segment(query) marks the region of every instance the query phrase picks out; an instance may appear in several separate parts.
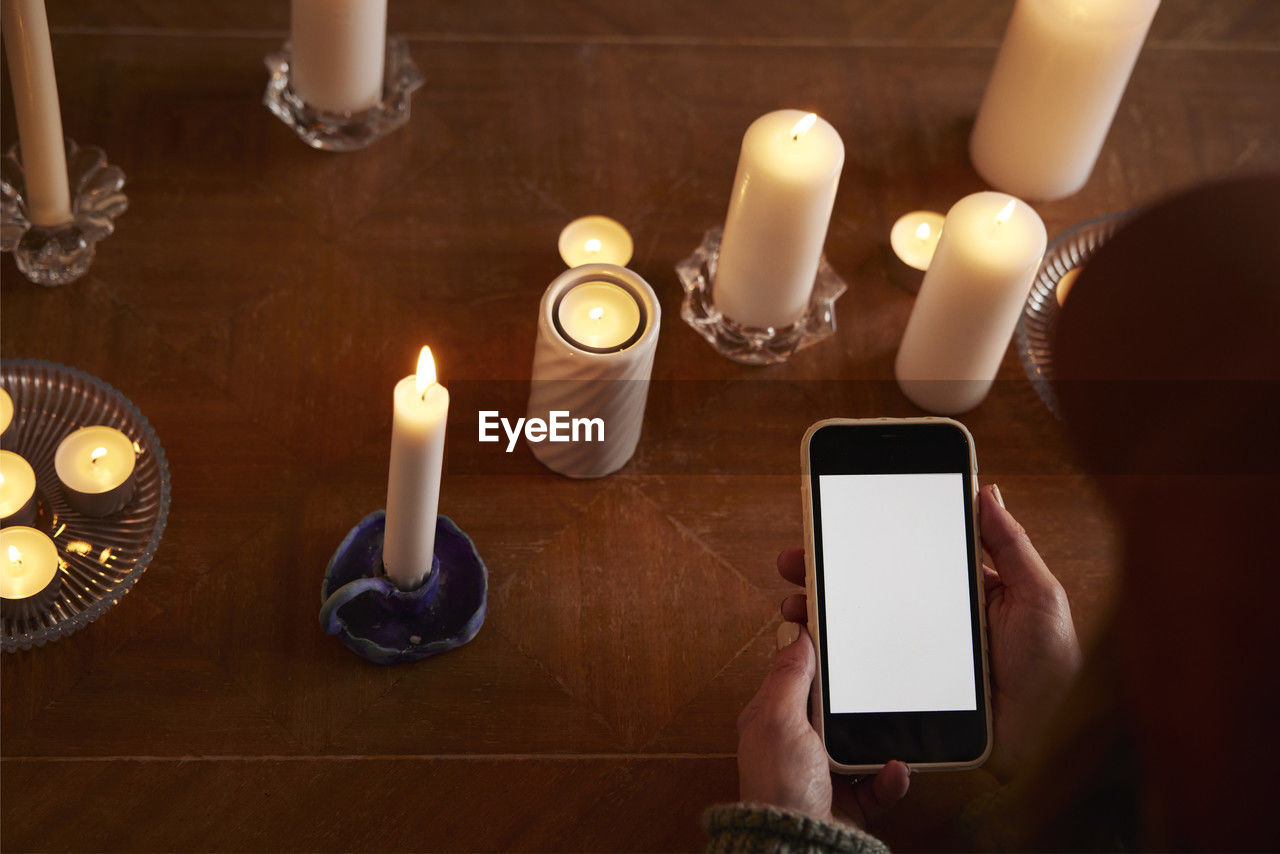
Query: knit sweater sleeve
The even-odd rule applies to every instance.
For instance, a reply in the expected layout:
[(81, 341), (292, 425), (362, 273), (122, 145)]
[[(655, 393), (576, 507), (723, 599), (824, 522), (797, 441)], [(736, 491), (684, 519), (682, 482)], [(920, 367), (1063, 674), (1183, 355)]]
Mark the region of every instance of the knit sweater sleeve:
[(757, 852), (765, 854), (888, 854), (889, 849), (877, 838), (853, 826), (824, 821), (796, 812), (766, 805), (736, 803), (712, 806), (702, 816), (702, 825), (709, 837), (707, 852), (718, 854), (722, 852)]

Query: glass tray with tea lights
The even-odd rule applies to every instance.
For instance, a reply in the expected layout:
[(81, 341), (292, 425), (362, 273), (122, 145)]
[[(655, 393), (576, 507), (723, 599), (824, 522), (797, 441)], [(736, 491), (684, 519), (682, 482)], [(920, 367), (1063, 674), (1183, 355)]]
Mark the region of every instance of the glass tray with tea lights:
[[(120, 601), (141, 577), (155, 553), (166, 525), (171, 496), (170, 476), (165, 453), (152, 426), (134, 404), (112, 386), (80, 370), (42, 360), (6, 359), (0, 367), (0, 386), (12, 399), (12, 418), (0, 437), (0, 446), (23, 457), (35, 472), (37, 512), (28, 525), (46, 534), (56, 544), (58, 586), (32, 603), (5, 598), (6, 612), (0, 618), (0, 643), (6, 653), (40, 646), (81, 629)], [(122, 432), (131, 442), (135, 458), (132, 495), (122, 508), (103, 516), (84, 515), (69, 503), (55, 468), (55, 456), (62, 441), (74, 431), (99, 424)]]
[(1031, 288), (1016, 329), (1015, 338), (1023, 368), (1037, 394), (1055, 417), (1061, 417), (1052, 384), (1054, 364), (1051, 341), (1058, 314), (1070, 288), (1082, 267), (1130, 216), (1130, 212), (1118, 212), (1085, 221), (1068, 229), (1050, 243)]

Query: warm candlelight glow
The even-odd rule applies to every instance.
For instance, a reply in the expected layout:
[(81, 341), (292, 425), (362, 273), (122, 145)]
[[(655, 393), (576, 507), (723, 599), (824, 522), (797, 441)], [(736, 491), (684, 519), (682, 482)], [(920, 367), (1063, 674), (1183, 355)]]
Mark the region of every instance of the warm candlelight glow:
[(99, 446), (94, 448), (90, 455), (90, 461), (95, 464), (107, 454), (107, 450), (104, 446)]
[(598, 306), (591, 309), (588, 313), (590, 318), (594, 320), (601, 320), (604, 314), (604, 309)]
[(602, 241), (597, 238), (591, 238), (585, 242), (584, 247), (585, 250), (590, 253), (598, 253), (602, 247)]
[(811, 129), (817, 120), (818, 116), (814, 113), (808, 113), (798, 120), (792, 129), (792, 139), (797, 140)]
[(927, 240), (931, 233), (931, 231), (929, 224), (923, 221), (917, 228), (915, 232), (916, 237), (921, 240)]
[(1016, 204), (1016, 199), (1010, 199), (995, 217), (995, 221), (998, 225), (1002, 225), (1007, 222), (1014, 212)]
[(416, 372), (416, 389), (419, 397), (425, 396), (426, 392), (437, 380), (436, 371), (433, 357), (429, 346), (424, 346), (420, 352)]
[(11, 563), (21, 563), (21, 553), (17, 547), (13, 545), (8, 545), (8, 556)]

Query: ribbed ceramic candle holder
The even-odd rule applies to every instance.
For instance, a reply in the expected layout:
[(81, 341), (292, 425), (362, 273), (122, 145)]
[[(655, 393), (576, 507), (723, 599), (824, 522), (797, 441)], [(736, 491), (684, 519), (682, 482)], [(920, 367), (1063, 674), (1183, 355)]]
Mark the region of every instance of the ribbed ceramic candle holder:
[[(640, 437), (660, 322), (660, 307), (652, 288), (632, 270), (610, 264), (589, 264), (569, 269), (556, 278), (544, 293), (540, 307), (527, 418), (540, 418), (550, 426), (554, 416), (564, 428), (568, 441), (554, 441), (554, 433), (545, 441), (529, 443), (535, 457), (551, 470), (571, 478), (598, 478), (612, 473), (624, 466), (634, 453)], [(560, 300), (572, 287), (591, 282), (607, 282), (629, 291), (641, 308), (640, 329), (624, 347), (612, 352), (591, 352), (565, 338), (555, 317)], [(598, 418), (601, 428), (597, 431), (594, 423)]]

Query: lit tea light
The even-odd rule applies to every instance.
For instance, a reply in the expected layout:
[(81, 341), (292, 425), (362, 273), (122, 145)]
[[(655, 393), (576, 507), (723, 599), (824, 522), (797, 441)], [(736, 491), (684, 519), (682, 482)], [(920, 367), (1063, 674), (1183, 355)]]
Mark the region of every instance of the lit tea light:
[(1055, 290), (1055, 295), (1057, 302), (1060, 306), (1064, 305), (1069, 292), (1074, 285), (1082, 269), (1083, 268), (1077, 267), (1066, 272), (1058, 281)]
[(77, 512), (90, 516), (105, 516), (117, 512), (131, 500), (135, 486), (136, 456), (134, 442), (118, 430), (105, 426), (92, 426), (75, 430), (62, 441), (55, 454), (55, 470), (67, 500)]
[(3, 434), (8, 428), (12, 422), (14, 411), (12, 400), (8, 393), (4, 389), (0, 389), (0, 434)]
[(0, 607), (5, 617), (16, 619), (33, 619), (45, 612), (61, 592), (62, 579), (59, 573), (60, 563), (55, 545), (47, 535), (30, 527), (16, 526), (0, 530)]
[(935, 252), (945, 221), (944, 215), (931, 211), (914, 211), (901, 216), (891, 228), (890, 243), (894, 253), (902, 262), (919, 271), (927, 270)]
[(35, 495), (36, 481), (34, 471), (28, 462), (18, 454), (10, 451), (0, 451), (0, 527), (19, 526), (29, 526), (35, 523), (38, 507)]
[(639, 301), (635, 294), (620, 285), (603, 281), (591, 281), (574, 286), (561, 297), (555, 312), (556, 326), (568, 343), (588, 352), (607, 353), (624, 349), (635, 341), (642, 332), (644, 315)]
[(610, 217), (599, 215), (590, 215), (574, 220), (564, 227), (558, 241), (559, 253), (567, 266), (571, 268), (591, 263), (603, 263), (625, 266), (631, 259), (634, 249), (632, 237), (623, 225)]

